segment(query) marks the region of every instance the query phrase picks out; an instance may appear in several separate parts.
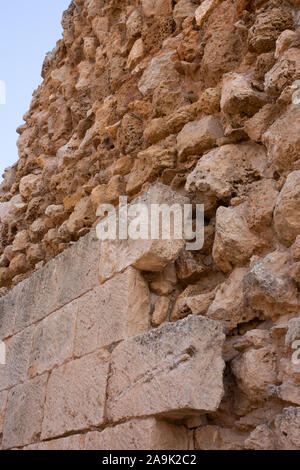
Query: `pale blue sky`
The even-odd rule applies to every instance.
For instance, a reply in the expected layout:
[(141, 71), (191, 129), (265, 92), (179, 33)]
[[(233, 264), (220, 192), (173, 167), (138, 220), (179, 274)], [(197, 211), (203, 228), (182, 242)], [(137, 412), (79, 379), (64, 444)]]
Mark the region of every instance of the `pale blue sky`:
[(40, 74), (46, 52), (52, 50), (62, 33), (61, 21), (62, 13), (70, 5), (70, 0), (0, 0), (0, 81), (4, 81), (6, 85), (6, 105), (0, 104), (0, 181), (4, 169), (18, 160), (16, 141), (18, 136), (15, 131), (18, 126), (23, 123), (22, 117), (29, 108), (32, 93), (42, 81)]

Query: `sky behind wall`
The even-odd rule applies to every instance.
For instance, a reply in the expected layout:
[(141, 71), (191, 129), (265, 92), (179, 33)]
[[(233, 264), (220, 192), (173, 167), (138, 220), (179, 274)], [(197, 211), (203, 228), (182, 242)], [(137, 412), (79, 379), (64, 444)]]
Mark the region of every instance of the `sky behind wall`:
[[(46, 53), (54, 48), (57, 40), (61, 38), (62, 31), (61, 22), (62, 13), (70, 5), (70, 0), (0, 0), (0, 127), (0, 182), (4, 169), (17, 161), (18, 157), (16, 143), (17, 137), (16, 128), (23, 123), (23, 116), (29, 108), (33, 92), (42, 81), (41, 74), (42, 65)], [(3, 81), (6, 87), (6, 104), (1, 104), (3, 100)]]

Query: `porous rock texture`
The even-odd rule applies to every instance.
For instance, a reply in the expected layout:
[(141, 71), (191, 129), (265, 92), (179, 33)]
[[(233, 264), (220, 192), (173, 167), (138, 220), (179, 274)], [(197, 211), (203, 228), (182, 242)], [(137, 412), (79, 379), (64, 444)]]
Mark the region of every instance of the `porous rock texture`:
[[(295, 343), (300, 340), (300, 2), (294, 0), (73, 0), (63, 16), (63, 37), (46, 56), (42, 69), (43, 84), (34, 92), (31, 106), (18, 130), (19, 161), (6, 171), (0, 189), (0, 338), (7, 346), (7, 365), (0, 365), (0, 441), (3, 449), (201, 449), (300, 449), (300, 366), (295, 359)], [(95, 236), (98, 206), (102, 203), (117, 205), (121, 195), (133, 200), (205, 204), (205, 242), (201, 251), (185, 251), (183, 242), (140, 242), (101, 244)]]

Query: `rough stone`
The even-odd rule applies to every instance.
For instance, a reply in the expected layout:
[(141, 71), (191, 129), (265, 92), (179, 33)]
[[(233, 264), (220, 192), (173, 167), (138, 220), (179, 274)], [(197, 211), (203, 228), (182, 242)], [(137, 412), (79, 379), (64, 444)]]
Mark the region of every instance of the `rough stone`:
[[(184, 246), (184, 239), (172, 239), (172, 233), (170, 240), (130, 240), (107, 240), (101, 243), (100, 266), (100, 282), (104, 282), (112, 277), (117, 273), (124, 271), (128, 266), (132, 266), (138, 269), (148, 271), (162, 271), (166, 266), (174, 261), (182, 250)], [(181, 207), (190, 201), (188, 199), (174, 192), (165, 185), (158, 184), (151, 187), (145, 195), (138, 198), (133, 201), (134, 204), (145, 204), (149, 215), (151, 204), (179, 204)], [(149, 217), (148, 232), (152, 231), (151, 222), (151, 217)]]
[[(186, 319), (175, 324), (169, 324), (142, 336), (138, 336), (122, 343), (114, 351), (112, 355), (111, 377), (109, 381), (107, 410), (109, 419), (115, 422), (126, 418), (153, 415), (173, 417), (182, 417), (217, 410), (223, 395), (222, 377), (224, 365), (221, 355), (222, 344), (224, 338), (221, 328), (216, 322), (197, 316), (191, 316)], [(148, 401), (143, 400), (147, 395)]]

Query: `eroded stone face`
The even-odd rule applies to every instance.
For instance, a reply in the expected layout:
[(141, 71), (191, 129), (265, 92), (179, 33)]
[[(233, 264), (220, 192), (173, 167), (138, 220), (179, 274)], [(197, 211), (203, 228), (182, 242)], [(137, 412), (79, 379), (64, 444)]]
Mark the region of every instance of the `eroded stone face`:
[[(165, 267), (176, 259), (184, 247), (184, 239), (172, 239), (172, 233), (170, 240), (150, 240), (133, 240), (129, 239), (125, 240), (110, 240), (102, 241), (101, 246), (100, 263), (99, 268), (100, 282), (104, 282), (112, 277), (116, 274), (125, 270), (128, 266), (132, 266), (139, 270), (152, 271), (163, 271)], [(181, 207), (189, 202), (188, 198), (179, 195), (171, 190), (167, 186), (158, 184), (152, 187), (145, 195), (140, 197), (133, 201), (133, 204), (145, 204), (147, 208), (149, 216), (148, 234), (150, 238), (151, 228), (151, 204), (167, 204), (171, 206), (178, 203)]]
[(78, 313), (77, 328), (74, 350), (75, 355), (79, 357), (100, 348), (114, 344), (123, 339), (143, 333), (149, 329), (150, 319), (150, 295), (148, 287), (140, 272), (130, 267), (122, 274), (117, 275), (102, 286), (97, 287), (93, 290), (79, 299), (76, 303), (76, 309)]
[(4, 449), (16, 447), (21, 447), (35, 442), (38, 440), (42, 427), (44, 400), (45, 402), (46, 386), (48, 376), (45, 374), (27, 382), (18, 385), (10, 390), (8, 397), (6, 416), (3, 433), (3, 441), (2, 445)]
[(168, 325), (144, 335), (128, 340), (117, 347), (112, 354), (112, 372), (108, 387), (108, 417), (115, 422), (133, 416), (153, 415), (171, 417), (182, 417), (217, 410), (223, 395), (223, 385), (222, 377), (224, 365), (221, 355), (222, 344), (224, 338), (221, 327), (215, 322), (201, 317), (190, 317), (173, 325)]
[(153, 418), (134, 420), (107, 429), (102, 432), (92, 432), (87, 434), (85, 446), (85, 450), (176, 450), (183, 450), (188, 448), (188, 434), (186, 429), (182, 426), (178, 426), (160, 421)]
[(108, 353), (103, 352), (97, 353), (85, 357), (62, 366), (52, 372), (48, 382), (42, 433), (42, 439), (47, 439), (51, 437), (60, 436), (66, 433), (83, 430), (92, 426), (101, 426), (104, 422), (104, 410), (106, 395), (106, 384), (109, 365), (109, 357)]

